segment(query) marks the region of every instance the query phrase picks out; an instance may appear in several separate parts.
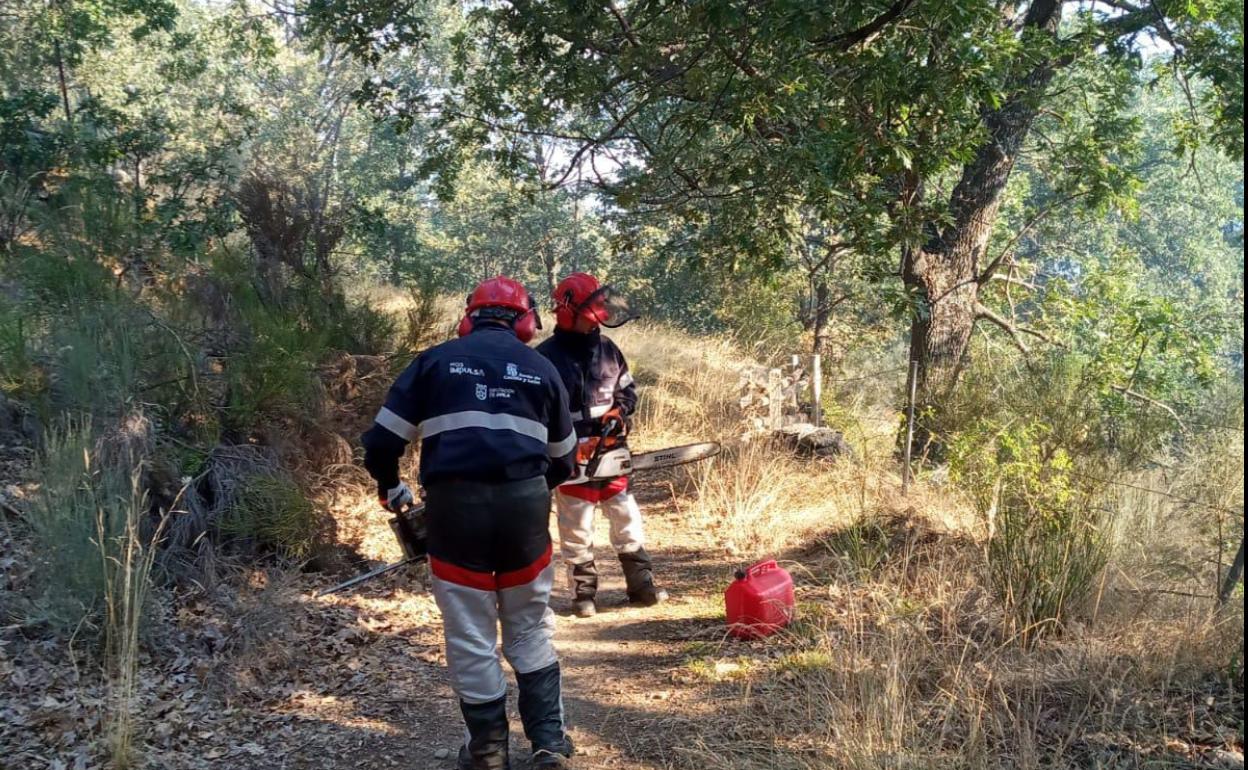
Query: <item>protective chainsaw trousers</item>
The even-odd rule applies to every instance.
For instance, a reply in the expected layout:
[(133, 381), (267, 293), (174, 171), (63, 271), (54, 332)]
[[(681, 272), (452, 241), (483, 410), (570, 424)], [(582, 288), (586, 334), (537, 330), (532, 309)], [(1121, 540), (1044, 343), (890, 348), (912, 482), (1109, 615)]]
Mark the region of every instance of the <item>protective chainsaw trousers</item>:
[(569, 494), (561, 489), (555, 495), (562, 554), (565, 562), (571, 566), (585, 564), (594, 560), (594, 517), (596, 508), (600, 505), (610, 524), (610, 543), (618, 554), (634, 553), (642, 549), (645, 541), (641, 510), (632, 494), (626, 489), (599, 501), (589, 500)]
[(543, 477), (521, 481), (496, 484), (451, 481), (427, 488), (427, 525), (433, 592), (442, 615), (452, 688), (463, 702), (470, 705), (491, 703), (506, 696), (506, 681), (497, 649), (499, 627), (501, 623), (503, 654), (520, 677), (558, 664), (552, 641), (555, 617), (548, 604), (555, 576), (548, 525), (550, 494)]

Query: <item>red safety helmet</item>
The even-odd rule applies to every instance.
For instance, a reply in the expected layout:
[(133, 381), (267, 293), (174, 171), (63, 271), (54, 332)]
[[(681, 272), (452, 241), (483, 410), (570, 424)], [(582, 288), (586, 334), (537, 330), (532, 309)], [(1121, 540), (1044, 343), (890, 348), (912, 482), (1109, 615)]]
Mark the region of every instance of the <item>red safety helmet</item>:
[(553, 297), (556, 314), (557, 328), (571, 331), (581, 317), (593, 324), (616, 328), (637, 317), (630, 311), (627, 301), (609, 285), (601, 285), (594, 276), (581, 272), (575, 272), (566, 277), (556, 286)]
[(522, 284), (506, 276), (498, 276), (480, 283), (468, 297), (464, 316), (459, 325), (458, 333), (461, 337), (471, 332), (476, 319), (492, 318), (509, 323), (521, 341), (527, 343), (532, 339), (537, 329), (541, 328), (540, 318), (532, 297)]

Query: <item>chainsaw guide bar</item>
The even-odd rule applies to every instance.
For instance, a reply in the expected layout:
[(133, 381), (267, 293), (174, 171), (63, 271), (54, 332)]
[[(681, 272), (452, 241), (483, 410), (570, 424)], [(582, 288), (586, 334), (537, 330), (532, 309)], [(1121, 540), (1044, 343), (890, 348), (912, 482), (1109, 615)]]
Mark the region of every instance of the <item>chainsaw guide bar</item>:
[[(580, 483), (599, 476), (612, 477), (677, 466), (712, 458), (722, 451), (721, 445), (715, 442), (705, 442), (633, 454), (623, 446), (597, 454), (590, 462), (590, 473), (586, 473), (586, 467), (580, 467), (580, 478), (571, 483)], [(394, 571), (406, 565), (427, 560), (425, 549), (424, 503), (416, 503), (392, 519), (391, 526), (403, 549), (405, 558), (401, 561), (382, 566), (316, 593), (317, 598), (334, 594)]]

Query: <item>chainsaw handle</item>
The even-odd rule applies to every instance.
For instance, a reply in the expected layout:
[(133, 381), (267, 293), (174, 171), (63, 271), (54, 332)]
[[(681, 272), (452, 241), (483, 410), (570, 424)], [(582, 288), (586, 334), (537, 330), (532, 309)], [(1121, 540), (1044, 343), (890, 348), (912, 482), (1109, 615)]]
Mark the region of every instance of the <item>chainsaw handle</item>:
[(602, 437), (605, 439), (623, 435), (625, 431), (626, 423), (621, 417), (613, 415), (604, 420), (602, 428)]

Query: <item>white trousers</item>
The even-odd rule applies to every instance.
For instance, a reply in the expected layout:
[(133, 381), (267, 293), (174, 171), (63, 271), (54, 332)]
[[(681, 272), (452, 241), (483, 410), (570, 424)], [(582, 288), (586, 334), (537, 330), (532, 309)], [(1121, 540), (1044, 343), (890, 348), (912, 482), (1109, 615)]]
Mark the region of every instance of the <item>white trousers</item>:
[(556, 491), (555, 497), (562, 555), (568, 565), (584, 564), (594, 559), (594, 517), (596, 506), (601, 506), (610, 523), (610, 536), (611, 544), (617, 553), (631, 553), (643, 548), (645, 540), (641, 511), (632, 493), (626, 490), (598, 503), (584, 500)]
[(506, 680), (498, 653), (498, 631), (501, 622), (503, 654), (518, 674), (532, 673), (552, 665), (558, 661), (552, 642), (555, 626), (554, 614), (549, 607), (549, 599), (554, 581), (555, 567), (551, 564), (544, 568), (535, 581), (495, 591), (481, 590), (438, 578), (433, 578), (433, 593), (442, 615), (446, 645), (446, 654), (453, 689), (460, 699), (470, 704), (491, 703), (506, 695)]

